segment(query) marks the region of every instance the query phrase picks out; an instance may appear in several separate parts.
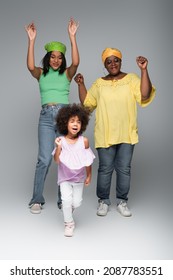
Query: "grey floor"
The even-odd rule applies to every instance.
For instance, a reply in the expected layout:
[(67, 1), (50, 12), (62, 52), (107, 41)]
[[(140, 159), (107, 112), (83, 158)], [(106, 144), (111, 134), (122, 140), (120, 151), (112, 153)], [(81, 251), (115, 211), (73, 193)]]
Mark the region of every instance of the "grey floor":
[[(173, 224), (172, 215), (173, 211), (172, 198), (173, 194), (169, 170), (165, 169), (161, 172), (162, 169), (157, 160), (150, 161), (149, 165), (144, 165), (144, 162), (138, 163), (134, 158), (132, 185), (129, 197), (129, 205), (134, 215), (130, 218), (123, 218), (116, 210), (114, 202), (114, 191), (112, 186), (111, 196), (112, 204), (109, 212), (106, 217), (99, 217), (96, 215), (97, 199), (95, 193), (95, 187), (96, 173), (94, 169), (92, 185), (84, 190), (84, 197), (82, 206), (75, 213), (76, 228), (74, 236), (70, 239), (63, 236), (63, 219), (62, 212), (57, 209), (56, 204), (56, 186), (50, 187), (52, 183), (52, 175), (54, 172), (54, 166), (50, 171), (50, 173), (46, 182), (45, 191), (46, 204), (41, 214), (37, 215), (31, 214), (27, 206), (31, 189), (27, 191), (21, 186), (12, 186), (20, 191), (10, 190), (9, 186), (4, 186), (3, 199), (1, 202), (0, 220), (1, 220), (0, 258), (4, 260), (25, 260), (29, 259), (36, 260), (42, 260), (46, 259), (55, 260), (91, 260), (146, 260), (173, 259)], [(115, 184), (115, 175), (111, 183)], [(153, 170), (149, 167), (155, 163)], [(12, 191), (12, 196), (8, 195)]]
[[(172, 1), (145, 0), (117, 1), (112, 0), (106, 1), (84, 1), (78, 0), (48, 1), (38, 0), (36, 6), (35, 1), (1, 1), (0, 17), (2, 29), (1, 40), (6, 43), (1, 60), (3, 67), (1, 82), (1, 103), (0, 118), (1, 122), (0, 169), (0, 260), (48, 260), (75, 260), (82, 259), (109, 260), (158, 259), (173, 260), (173, 215), (172, 152), (173, 135), (172, 116), (173, 95), (172, 90)], [(29, 74), (26, 65), (27, 37), (25, 33), (24, 26), (34, 19), (38, 30), (36, 50), (36, 61), (39, 66), (44, 52), (44, 44), (50, 40), (62, 40), (70, 48), (66, 30), (67, 22), (72, 15), (80, 24), (78, 40), (81, 61), (78, 71), (84, 74), (88, 89), (96, 78), (105, 75), (101, 59), (101, 53), (106, 46), (119, 47), (123, 53), (123, 60), (122, 71), (140, 73), (135, 60), (136, 56), (143, 55), (149, 59), (149, 71), (151, 79), (156, 88), (156, 98), (152, 105), (143, 110), (139, 109), (138, 118), (140, 143), (135, 152), (132, 171), (132, 183), (129, 198), (129, 205), (134, 215), (130, 218), (123, 218), (116, 211), (113, 197), (115, 196), (113, 188), (115, 177), (113, 177), (111, 199), (112, 205), (107, 216), (102, 218), (96, 216), (97, 199), (95, 193), (95, 186), (97, 165), (96, 161), (93, 170), (93, 180), (91, 186), (85, 190), (83, 204), (79, 210), (75, 212), (76, 228), (74, 238), (65, 238), (63, 234), (63, 222), (62, 213), (56, 208), (56, 174), (54, 165), (51, 169), (46, 182), (44, 195), (46, 200), (45, 208), (40, 215), (32, 215), (26, 207), (31, 197), (35, 163), (37, 154), (37, 126), (40, 109), (40, 102), (38, 84)], [(79, 102), (76, 84), (73, 80), (71, 87), (70, 102)], [(93, 137), (94, 125), (90, 121), (87, 137), (92, 141)], [(68, 63), (70, 63), (70, 52), (67, 52)], [(9, 80), (9, 66), (12, 70)], [(109, 32), (110, 28), (116, 32)]]

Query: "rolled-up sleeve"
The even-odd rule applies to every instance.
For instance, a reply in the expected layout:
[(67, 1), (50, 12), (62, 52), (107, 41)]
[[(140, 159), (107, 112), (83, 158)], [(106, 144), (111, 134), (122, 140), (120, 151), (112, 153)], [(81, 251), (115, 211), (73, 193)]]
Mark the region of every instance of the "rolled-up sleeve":
[(85, 107), (89, 107), (92, 112), (97, 106), (97, 100), (98, 92), (96, 82), (94, 82), (90, 89), (87, 92), (87, 93), (86, 97), (84, 101), (84, 105)]
[(141, 107), (145, 107), (147, 106), (152, 102), (155, 97), (155, 95), (156, 89), (154, 85), (152, 85), (152, 88), (150, 96), (147, 100), (142, 101), (140, 87), (140, 82), (141, 82), (139, 77), (137, 76), (139, 75), (133, 74), (132, 77), (132, 83), (131, 85), (133, 89), (133, 91), (132, 91), (134, 95), (136, 100)]

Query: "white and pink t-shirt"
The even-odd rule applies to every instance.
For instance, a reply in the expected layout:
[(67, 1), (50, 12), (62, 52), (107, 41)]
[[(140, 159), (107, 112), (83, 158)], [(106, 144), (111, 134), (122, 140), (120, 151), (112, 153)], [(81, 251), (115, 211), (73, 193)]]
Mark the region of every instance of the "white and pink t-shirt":
[[(83, 136), (79, 136), (77, 141), (73, 144), (67, 142), (64, 136), (61, 136), (61, 144), (62, 150), (59, 159), (60, 159), (60, 163), (58, 165), (58, 178), (57, 183), (60, 184), (60, 183), (65, 181), (78, 182), (84, 182), (86, 175), (86, 166), (90, 166), (92, 164), (95, 157), (94, 153), (92, 152), (91, 148), (85, 148)], [(55, 148), (53, 152), (52, 154), (56, 153), (55, 152)]]

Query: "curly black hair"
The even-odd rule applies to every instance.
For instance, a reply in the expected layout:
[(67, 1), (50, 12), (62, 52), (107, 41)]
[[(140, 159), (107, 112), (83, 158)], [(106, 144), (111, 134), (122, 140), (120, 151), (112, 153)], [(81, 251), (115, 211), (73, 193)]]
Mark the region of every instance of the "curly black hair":
[(82, 134), (86, 129), (87, 126), (89, 122), (91, 112), (88, 107), (84, 107), (82, 104), (78, 104), (75, 103), (71, 104), (70, 104), (61, 108), (58, 113), (56, 118), (56, 122), (59, 132), (63, 135), (67, 135), (68, 133), (68, 122), (71, 117), (77, 116), (81, 122), (81, 129), (78, 134), (77, 136)]

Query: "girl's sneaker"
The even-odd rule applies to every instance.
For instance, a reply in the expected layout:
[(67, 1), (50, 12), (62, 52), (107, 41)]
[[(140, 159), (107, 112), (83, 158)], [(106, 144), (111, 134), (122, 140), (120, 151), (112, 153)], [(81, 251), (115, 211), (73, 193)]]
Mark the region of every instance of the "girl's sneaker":
[(67, 237), (72, 237), (73, 235), (74, 230), (75, 226), (74, 222), (69, 222), (71, 223), (65, 223), (65, 228), (64, 235)]

